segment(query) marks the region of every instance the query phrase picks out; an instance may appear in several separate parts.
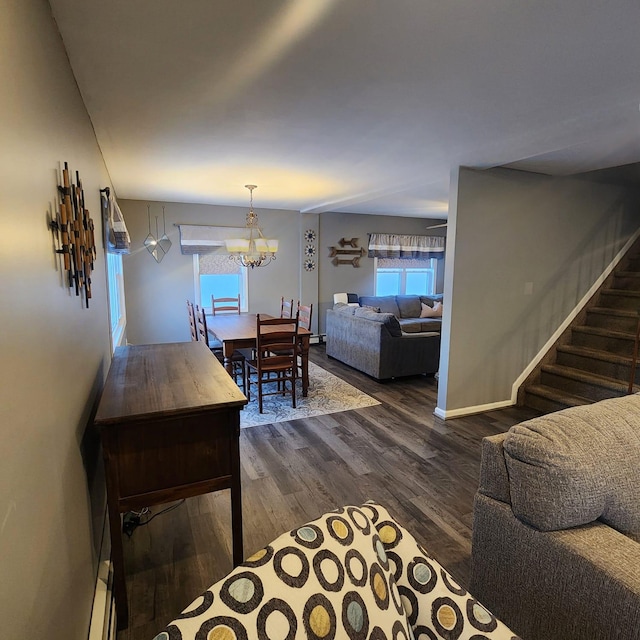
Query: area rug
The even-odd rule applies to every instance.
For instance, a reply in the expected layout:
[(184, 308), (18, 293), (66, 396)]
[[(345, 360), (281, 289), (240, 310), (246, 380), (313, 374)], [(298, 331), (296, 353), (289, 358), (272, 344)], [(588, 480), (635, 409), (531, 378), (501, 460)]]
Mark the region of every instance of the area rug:
[(343, 380), (310, 362), (309, 367), (309, 389), (307, 398), (302, 396), (302, 389), (301, 380), (297, 381), (296, 400), (297, 408), (292, 408), (290, 396), (271, 395), (263, 398), (263, 414), (258, 413), (257, 385), (251, 385), (251, 401), (240, 413), (241, 428), (306, 418), (382, 404), (377, 400), (360, 391)]

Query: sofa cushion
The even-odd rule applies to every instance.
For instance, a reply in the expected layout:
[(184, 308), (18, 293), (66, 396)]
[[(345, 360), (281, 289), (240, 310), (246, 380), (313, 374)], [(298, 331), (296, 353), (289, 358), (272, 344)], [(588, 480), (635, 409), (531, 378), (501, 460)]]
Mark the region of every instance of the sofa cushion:
[(422, 332), (422, 321), (418, 318), (403, 318), (398, 321), (402, 330), (407, 333), (417, 333)]
[(361, 306), (370, 306), (379, 308), (382, 313), (390, 313), (399, 318), (400, 314), (396, 300), (396, 296), (361, 296), (359, 300)]
[(354, 316), (381, 323), (385, 325), (392, 336), (399, 337), (403, 334), (399, 323), (397, 317), (390, 313), (379, 313), (363, 307), (354, 307)]
[(558, 530), (589, 523), (599, 519), (621, 532), (636, 538), (640, 535), (640, 395), (630, 395), (561, 411), (530, 420), (510, 428), (504, 442), (505, 457), (509, 474), (512, 507), (515, 515), (522, 521), (543, 531)]
[(401, 318), (420, 318), (421, 304), (420, 297), (416, 295), (397, 295), (396, 300)]
[(425, 332), (426, 331), (434, 331), (441, 332), (442, 318), (440, 317), (435, 318), (425, 318), (421, 319), (421, 331)]

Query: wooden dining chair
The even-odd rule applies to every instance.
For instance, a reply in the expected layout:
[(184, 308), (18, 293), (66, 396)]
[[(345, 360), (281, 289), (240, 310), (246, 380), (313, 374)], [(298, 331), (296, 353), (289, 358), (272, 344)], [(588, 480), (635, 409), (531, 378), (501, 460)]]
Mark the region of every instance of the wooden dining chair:
[[(201, 308), (200, 310), (196, 304), (195, 311), (197, 330), (199, 340), (205, 343), (220, 362), (224, 364), (224, 358), (222, 342), (213, 337), (208, 331), (205, 310)], [(238, 385), (238, 379), (241, 379), (243, 393), (247, 393), (245, 362), (244, 354), (234, 350), (232, 357), (232, 378)]]
[(293, 299), (289, 300), (285, 300), (284, 296), (281, 299), (281, 303), (280, 318), (293, 318)]
[(193, 303), (188, 300), (186, 301), (189, 321), (191, 337), (191, 341), (198, 341), (199, 336), (198, 331), (195, 312)]
[(227, 297), (215, 298), (213, 294), (211, 297), (212, 307), (212, 315), (214, 316), (223, 313), (235, 313), (240, 314), (240, 296), (239, 293), (237, 297)]
[[(296, 409), (296, 391), (298, 340), (298, 326), (299, 322), (297, 312), (294, 318), (276, 318), (262, 319), (258, 313), (256, 321), (256, 343), (255, 358), (246, 360), (247, 398), (250, 400), (251, 386), (254, 381), (258, 388), (258, 402), (259, 412), (263, 414), (263, 397), (267, 395), (291, 395), (292, 407)], [(266, 392), (263, 387), (268, 384), (276, 386), (275, 390)], [(255, 373), (255, 380), (251, 379), (251, 372)]]
[(302, 305), (298, 301), (299, 327), (311, 331), (312, 316), (313, 308), (313, 304), (307, 305)]

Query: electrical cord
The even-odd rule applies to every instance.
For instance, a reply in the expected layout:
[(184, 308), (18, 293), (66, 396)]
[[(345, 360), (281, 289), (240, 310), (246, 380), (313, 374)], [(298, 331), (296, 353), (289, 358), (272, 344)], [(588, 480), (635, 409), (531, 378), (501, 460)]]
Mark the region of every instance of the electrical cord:
[(149, 508), (145, 507), (139, 511), (130, 511), (124, 514), (122, 532), (130, 538), (137, 527), (149, 524), (154, 518), (177, 508), (183, 504), (187, 500), (183, 498), (177, 503), (160, 511), (143, 521), (142, 517), (151, 513)]

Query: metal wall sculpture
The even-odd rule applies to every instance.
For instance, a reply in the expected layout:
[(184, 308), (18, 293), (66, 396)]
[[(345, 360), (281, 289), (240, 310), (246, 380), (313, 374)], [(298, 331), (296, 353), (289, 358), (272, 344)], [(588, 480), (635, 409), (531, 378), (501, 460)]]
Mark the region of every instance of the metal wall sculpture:
[(62, 185), (57, 185), (60, 196), (59, 211), (49, 223), (54, 239), (56, 253), (61, 254), (68, 286), (75, 289), (76, 296), (83, 296), (86, 308), (88, 308), (91, 295), (91, 274), (93, 270), (96, 254), (94, 222), (85, 206), (84, 194), (78, 171), (76, 175), (76, 184), (71, 183), (69, 166), (65, 161), (62, 173)]

